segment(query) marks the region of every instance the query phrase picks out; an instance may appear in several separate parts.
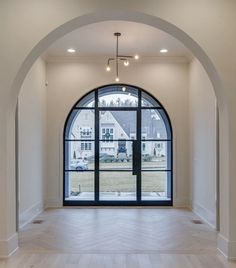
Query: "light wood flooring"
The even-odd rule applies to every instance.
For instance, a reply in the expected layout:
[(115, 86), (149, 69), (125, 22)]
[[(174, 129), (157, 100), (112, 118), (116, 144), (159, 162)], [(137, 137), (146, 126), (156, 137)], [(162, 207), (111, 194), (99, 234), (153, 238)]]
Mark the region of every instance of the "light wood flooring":
[(236, 263), (227, 261), (216, 249), (216, 232), (205, 224), (194, 224), (192, 220), (199, 219), (196, 215), (185, 209), (141, 208), (68, 208), (66, 209), (53, 209), (47, 210), (37, 217), (37, 220), (42, 220), (42, 224), (28, 224), (20, 231), (19, 238), (20, 249), (8, 259), (0, 260), (0, 267), (8, 268), (12, 267), (29, 268), (58, 268), (65, 267), (72, 268), (76, 267), (83, 268), (149, 268), (198, 268), (215, 268), (236, 267)]

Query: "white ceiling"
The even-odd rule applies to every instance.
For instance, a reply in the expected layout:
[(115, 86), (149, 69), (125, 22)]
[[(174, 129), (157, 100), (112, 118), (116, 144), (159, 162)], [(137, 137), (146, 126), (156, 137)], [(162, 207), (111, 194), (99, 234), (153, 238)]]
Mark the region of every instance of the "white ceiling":
[[(138, 23), (123, 21), (107, 21), (88, 25), (80, 28), (66, 35), (54, 43), (45, 53), (46, 57), (63, 57), (67, 56), (76, 57), (81, 56), (81, 57), (114, 56), (116, 45), (116, 40), (113, 32), (119, 32), (122, 34), (119, 40), (119, 54), (127, 54), (131, 55), (138, 54), (142, 57), (156, 57), (161, 56), (170, 57), (185, 57), (189, 58), (191, 54), (180, 42), (168, 34), (162, 31), (147, 25)], [(68, 53), (66, 50), (71, 47), (76, 49), (76, 53), (72, 54)], [(163, 48), (169, 49), (167, 54), (163, 54), (158, 51)]]

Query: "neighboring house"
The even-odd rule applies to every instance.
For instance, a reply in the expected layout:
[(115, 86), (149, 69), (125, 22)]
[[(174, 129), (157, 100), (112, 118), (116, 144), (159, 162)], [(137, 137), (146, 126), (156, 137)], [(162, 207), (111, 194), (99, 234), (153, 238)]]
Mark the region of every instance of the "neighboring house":
[[(127, 140), (136, 140), (136, 116), (135, 112), (129, 111), (100, 111), (100, 154), (107, 154), (117, 156), (121, 142), (118, 141), (126, 140), (123, 146), (125, 146), (126, 152), (128, 156), (132, 154), (132, 142), (128, 141)], [(70, 142), (71, 146), (70, 151), (71, 159), (76, 158), (83, 158), (92, 157), (94, 154), (94, 141), (95, 137), (94, 126), (94, 110), (80, 110), (74, 120), (70, 134), (70, 139), (81, 140), (85, 140), (81, 141)], [(166, 139), (166, 130), (164, 122), (156, 110), (143, 110), (142, 115), (142, 154), (153, 156), (166, 156), (166, 142), (162, 141), (152, 141), (155, 139)]]

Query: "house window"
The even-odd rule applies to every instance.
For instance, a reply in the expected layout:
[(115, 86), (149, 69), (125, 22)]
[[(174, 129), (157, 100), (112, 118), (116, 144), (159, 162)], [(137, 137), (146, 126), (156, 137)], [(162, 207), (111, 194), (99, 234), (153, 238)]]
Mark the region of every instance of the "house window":
[(90, 139), (92, 135), (92, 128), (86, 127), (82, 127), (84, 128), (80, 128), (80, 137), (84, 139)]
[(81, 151), (90, 151), (92, 148), (92, 144), (89, 142), (82, 142), (81, 145)]
[(113, 128), (102, 128), (102, 140), (108, 143), (108, 142), (112, 142), (114, 138), (114, 132)]

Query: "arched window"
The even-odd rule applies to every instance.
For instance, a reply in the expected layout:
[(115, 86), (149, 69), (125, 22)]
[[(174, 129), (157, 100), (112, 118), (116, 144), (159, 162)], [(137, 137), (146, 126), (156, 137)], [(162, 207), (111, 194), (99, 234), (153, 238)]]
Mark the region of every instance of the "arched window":
[(66, 120), (64, 131), (64, 205), (136, 205), (172, 205), (172, 172), (172, 131), (169, 118), (163, 106), (155, 98), (145, 91), (137, 87), (121, 84), (114, 84), (95, 89), (79, 100), (72, 108)]

